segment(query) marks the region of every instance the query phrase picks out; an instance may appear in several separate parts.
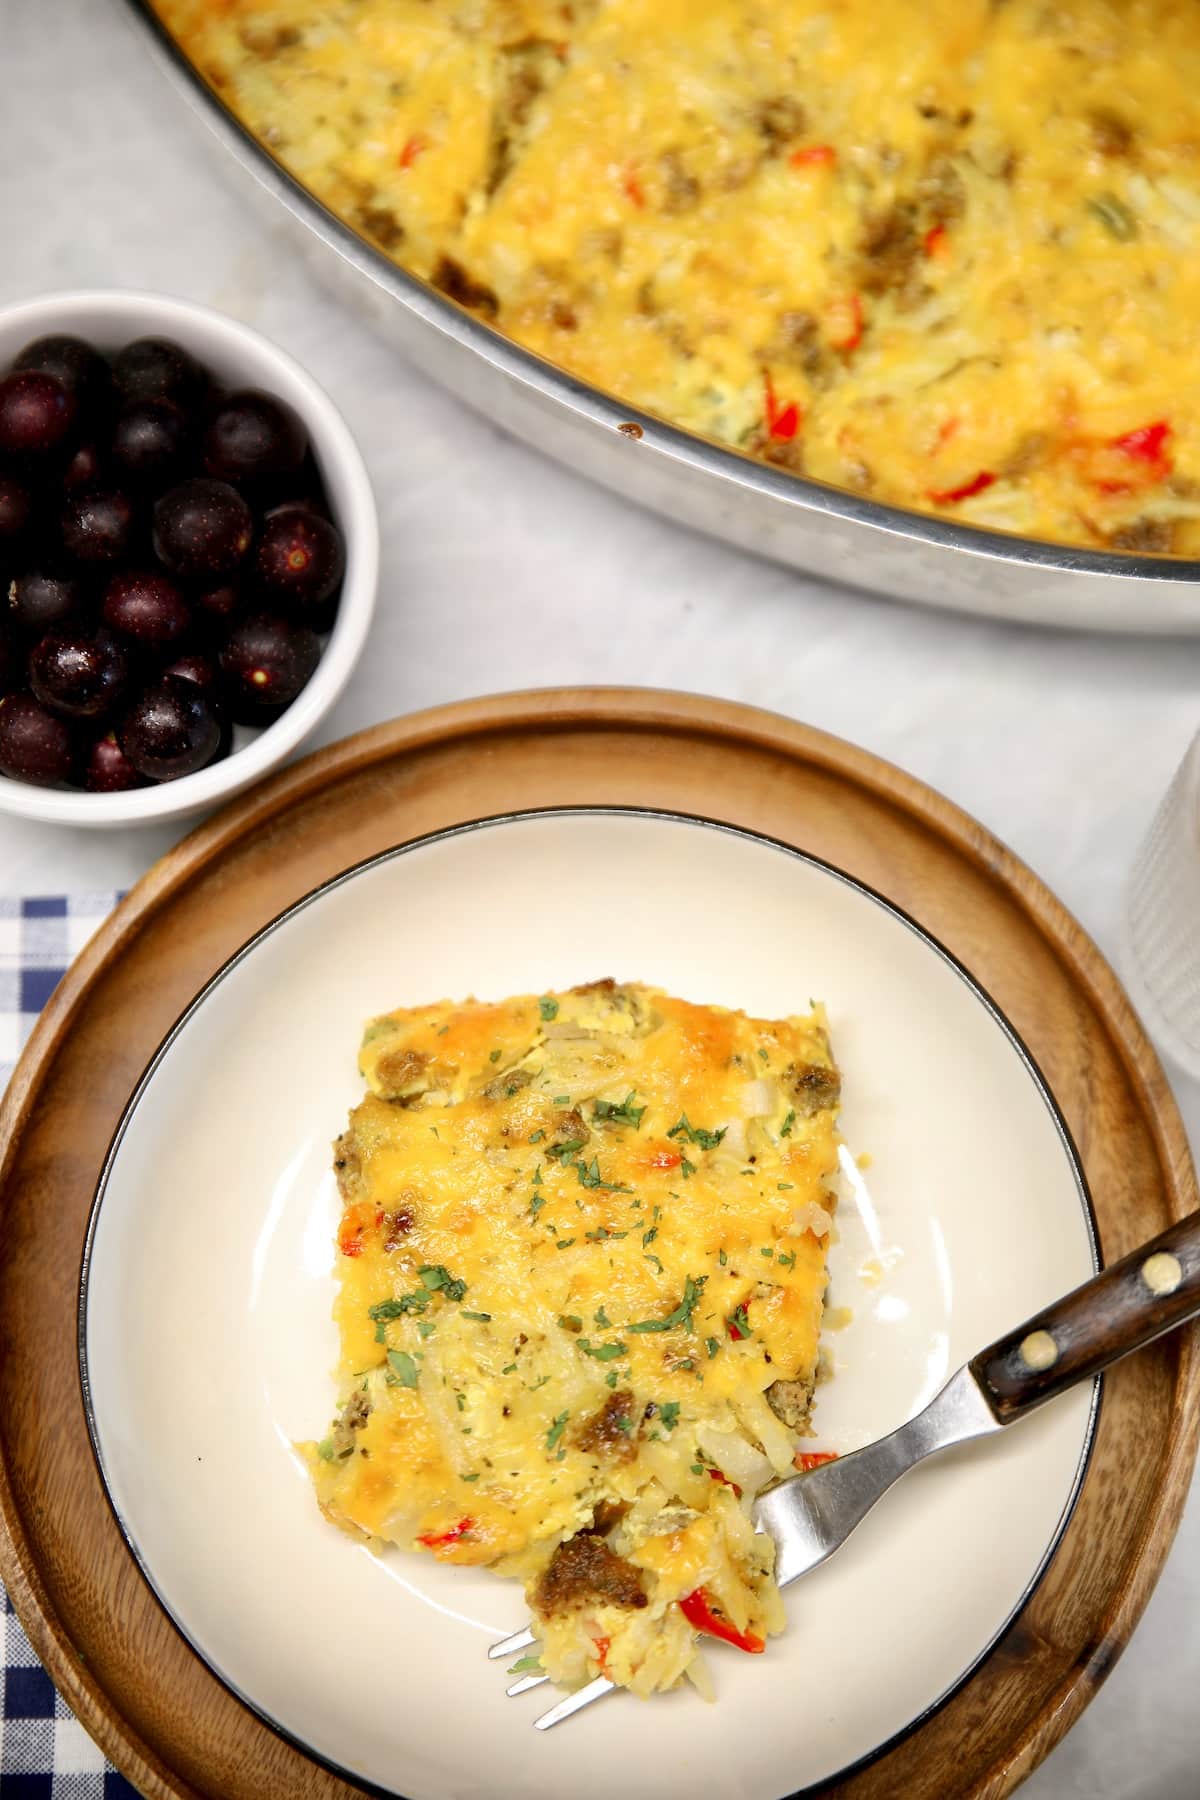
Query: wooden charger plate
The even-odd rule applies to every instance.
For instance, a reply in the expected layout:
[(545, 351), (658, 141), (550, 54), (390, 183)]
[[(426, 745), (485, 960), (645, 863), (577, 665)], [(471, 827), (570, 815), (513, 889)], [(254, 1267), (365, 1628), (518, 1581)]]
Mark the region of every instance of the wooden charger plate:
[[(75, 1357), (77, 1295), (86, 1218), (107, 1147), (138, 1078), (173, 1021), (230, 954), (280, 911), (340, 870), (393, 844), (473, 818), (539, 806), (604, 802), (695, 813), (769, 834), (838, 865), (903, 907), (965, 963), (1027, 1041), (1073, 1132), (1091, 1187), (1103, 1260), (1117, 1258), (1200, 1204), (1184, 1131), (1158, 1062), (1114, 975), (1086, 935), (1038, 880), (978, 824), (920, 783), (860, 750), (796, 723), (724, 702), (649, 691), (580, 689), (507, 696), (441, 708), (359, 734), (285, 770), (197, 829), (140, 881), (69, 971), (42, 1014), (0, 1109), (3, 1256), (0, 1260), (0, 1572), (33, 1643), (69, 1704), (112, 1759), (147, 1795), (262, 1800), (262, 1796), (344, 1796), (361, 1790), (309, 1760), (250, 1713), (211, 1675), (161, 1611), (118, 1533), (91, 1457)], [(1200, 1435), (1200, 1333), (1194, 1327), (1163, 1340), (1107, 1375), (1090, 1465), (1074, 1512), (1041, 1584), (995, 1648), (951, 1699), (885, 1755), (827, 1790), (854, 1800), (941, 1800), (1009, 1794), (1077, 1719), (1124, 1647), (1158, 1576), (1180, 1518)]]

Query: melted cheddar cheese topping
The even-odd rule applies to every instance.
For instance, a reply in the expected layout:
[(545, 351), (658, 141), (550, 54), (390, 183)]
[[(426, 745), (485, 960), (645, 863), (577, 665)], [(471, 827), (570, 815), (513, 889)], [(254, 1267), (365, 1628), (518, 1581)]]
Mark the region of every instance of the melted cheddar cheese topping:
[(368, 1024), (359, 1061), (369, 1089), (334, 1150), (344, 1209), (338, 1236), (341, 1411), (328, 1438), (307, 1450), (322, 1508), (350, 1532), (522, 1578), (542, 1636), (541, 1663), (556, 1678), (574, 1684), (599, 1667), (644, 1692), (675, 1683), (695, 1660), (697, 1627), (677, 1604), (701, 1590), (716, 1616), (757, 1641), (782, 1624), (768, 1541), (752, 1532), (748, 1514), (754, 1493), (792, 1467), (815, 1379), (836, 1154), (837, 1079), (823, 1014), (771, 1022), (683, 1001), (651, 988), (605, 982), (553, 995), (403, 1009)]
[(1200, 555), (1200, 364), (1193, 339), (1200, 310), (1200, 18), (1190, 0), (890, 0), (509, 0), (158, 0), (158, 10), (193, 61), (266, 146), (320, 198), (389, 254), (532, 349), (623, 399), (776, 464), (889, 502), (1032, 536), (1119, 550)]

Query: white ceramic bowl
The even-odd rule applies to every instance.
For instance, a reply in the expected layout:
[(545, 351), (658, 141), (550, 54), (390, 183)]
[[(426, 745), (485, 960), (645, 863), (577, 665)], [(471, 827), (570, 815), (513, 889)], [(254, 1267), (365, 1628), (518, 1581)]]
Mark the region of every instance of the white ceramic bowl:
[(282, 716), (260, 732), (238, 727), (230, 756), (180, 780), (116, 794), (39, 787), (0, 777), (0, 810), (26, 818), (82, 827), (123, 826), (162, 821), (206, 810), (237, 793), (286, 760), (326, 715), (340, 694), (360, 654), (373, 613), (378, 575), (378, 519), (366, 467), (348, 427), (326, 392), (285, 352), (242, 322), (196, 303), (150, 293), (97, 290), (40, 297), (0, 309), (0, 370), (6, 369), (25, 343), (51, 333), (75, 333), (109, 353), (132, 339), (149, 335), (173, 338), (197, 357), (224, 387), (261, 387), (290, 405), (305, 425), (332, 512), (345, 540), (346, 568), (338, 616), (312, 679)]

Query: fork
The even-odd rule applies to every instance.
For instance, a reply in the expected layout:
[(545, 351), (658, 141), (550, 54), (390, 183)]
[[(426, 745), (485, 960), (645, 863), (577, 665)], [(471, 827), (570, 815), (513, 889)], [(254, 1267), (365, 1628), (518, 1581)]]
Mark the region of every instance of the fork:
[[(820, 1565), (841, 1545), (881, 1497), (909, 1469), (940, 1450), (1000, 1431), (1076, 1384), (1095, 1376), (1110, 1364), (1200, 1314), (1200, 1211), (1194, 1212), (992, 1344), (959, 1369), (925, 1408), (896, 1430), (869, 1445), (769, 1489), (757, 1501), (752, 1514), (756, 1528), (770, 1533), (776, 1548), (775, 1580), (781, 1588)], [(548, 1730), (611, 1692), (616, 1684), (600, 1675), (534, 1720), (536, 1729)], [(528, 1627), (491, 1646), (488, 1657), (499, 1660), (527, 1649), (538, 1640)], [(530, 1672), (505, 1690), (511, 1698), (544, 1684), (548, 1675)]]

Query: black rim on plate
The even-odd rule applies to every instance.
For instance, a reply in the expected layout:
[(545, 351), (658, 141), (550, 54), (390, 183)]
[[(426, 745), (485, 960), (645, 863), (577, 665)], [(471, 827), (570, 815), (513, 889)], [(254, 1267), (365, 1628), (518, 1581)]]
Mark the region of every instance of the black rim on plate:
[[(195, 1656), (222, 1686), (275, 1734), (326, 1770), (381, 1800), (407, 1800), (399, 1788), (381, 1786), (326, 1755), (275, 1719), (213, 1662), (166, 1599), (116, 1503), (107, 1474), (95, 1414), (87, 1348), (87, 1312), (92, 1255), (103, 1201), (128, 1127), (157, 1070), (194, 1015), (223, 981), (265, 941), (299, 914), (369, 870), (435, 844), (480, 831), (537, 820), (596, 817), (637, 819), (699, 827), (772, 849), (817, 870), (874, 903), (913, 934), (958, 976), (1013, 1047), (1051, 1118), (1070, 1169), (1085, 1222), (1093, 1273), (1100, 1269), (1096, 1219), (1087, 1180), (1071, 1131), (1032, 1052), (992, 996), (946, 946), (904, 910), (877, 890), (828, 861), (767, 834), (698, 815), (639, 806), (567, 805), (496, 814), (431, 832), (376, 853), (343, 870), (282, 910), (241, 945), (205, 983), (167, 1032), (145, 1068), (125, 1106), (106, 1153), (87, 1221), (78, 1290), (77, 1349), (82, 1401), (91, 1448), (107, 1503), (123, 1540), (158, 1605)], [(875, 1762), (909, 1738), (968, 1683), (1010, 1629), (1038, 1590), (1074, 1513), (1092, 1457), (1104, 1378), (1095, 1376), (1081, 1453), (1062, 1514), (1034, 1571), (1016, 1603), (986, 1644), (946, 1689), (889, 1738), (836, 1771), (778, 1800), (808, 1800)], [(513, 1714), (523, 1725), (529, 1722), (524, 1714)]]

